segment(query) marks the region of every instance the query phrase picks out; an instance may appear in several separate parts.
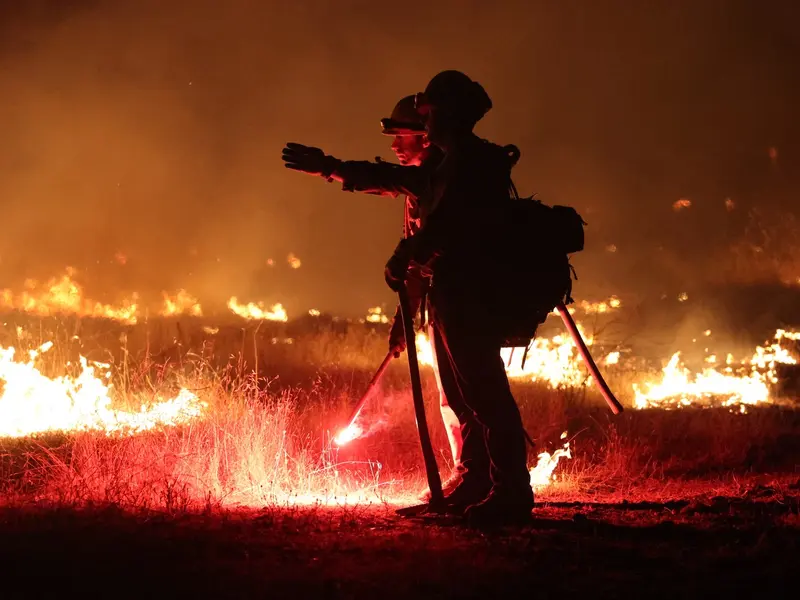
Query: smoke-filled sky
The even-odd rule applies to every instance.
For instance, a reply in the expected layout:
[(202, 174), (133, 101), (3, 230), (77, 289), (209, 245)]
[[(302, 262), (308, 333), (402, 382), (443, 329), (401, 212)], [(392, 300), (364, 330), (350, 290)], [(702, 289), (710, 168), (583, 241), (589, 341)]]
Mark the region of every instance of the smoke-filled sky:
[[(800, 84), (800, 5), (794, 2), (721, 0), (632, 2), (626, 0), (518, 1), (433, 0), (404, 10), (402, 3), (366, 1), (144, 0), (30, 0), (0, 3), (0, 201), (4, 227), (0, 242), (0, 286), (16, 286), (26, 277), (45, 279), (77, 266), (89, 287), (146, 291), (185, 288), (205, 300), (240, 299), (284, 302), (291, 316), (311, 308), (353, 315), (392, 299), (382, 280), (383, 266), (401, 234), (402, 201), (344, 193), (334, 184), (284, 169), (279, 153), (286, 140), (316, 145), (341, 158), (394, 158), (378, 124), (400, 97), (421, 90), (437, 71), (460, 69), (484, 85), (495, 104), (476, 131), (496, 143), (518, 145), (523, 157), (513, 173), (520, 192), (576, 207), (588, 223), (586, 250), (573, 260), (579, 275), (577, 297), (632, 291), (675, 294), (722, 273), (742, 280), (729, 247), (742, 236), (751, 208), (774, 211), (782, 225), (800, 196)], [(285, 259), (292, 252), (302, 260), (301, 268), (292, 270)], [(692, 206), (675, 211), (672, 204), (684, 197)], [(114, 261), (118, 252), (128, 257), (124, 267)]]

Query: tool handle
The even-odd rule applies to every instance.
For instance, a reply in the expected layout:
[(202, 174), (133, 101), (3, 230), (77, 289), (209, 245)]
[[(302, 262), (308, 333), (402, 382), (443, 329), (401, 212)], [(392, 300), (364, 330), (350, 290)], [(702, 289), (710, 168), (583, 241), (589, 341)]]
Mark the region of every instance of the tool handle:
[(430, 504), (434, 505), (442, 502), (443, 498), (442, 483), (430, 437), (426, 419), (420, 374), (416, 350), (413, 317), (407, 290), (403, 286), (398, 292), (407, 349), (416, 421), (420, 439), (430, 494)]
[(353, 425), (359, 414), (368, 400), (370, 399), (379, 382), (391, 361), (394, 357), (394, 354), (391, 350), (386, 356), (369, 383), (367, 388), (352, 412), (348, 422), (348, 427)]
[(612, 413), (616, 415), (620, 414), (624, 409), (612, 392), (601, 374), (586, 345), (571, 315), (563, 303), (556, 306), (557, 309), (563, 321), (579, 351), (589, 371), (599, 388)]

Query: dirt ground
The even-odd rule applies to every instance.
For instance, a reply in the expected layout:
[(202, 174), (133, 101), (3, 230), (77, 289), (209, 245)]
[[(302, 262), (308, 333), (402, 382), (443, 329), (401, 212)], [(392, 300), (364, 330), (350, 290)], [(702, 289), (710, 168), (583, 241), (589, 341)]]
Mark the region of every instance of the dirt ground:
[(660, 502), (565, 502), (539, 503), (532, 527), (491, 531), (469, 530), (456, 521), (403, 519), (395, 515), (393, 507), (376, 505), (347, 508), (279, 508), (194, 514), (127, 513), (113, 507), (88, 509), (21, 507), (0, 509), (0, 567), (4, 598), (100, 597), (307, 598), (482, 598), (505, 597), (679, 598), (694, 597), (792, 597), (800, 551), (800, 480), (785, 488), (757, 487), (738, 497), (721, 496)]

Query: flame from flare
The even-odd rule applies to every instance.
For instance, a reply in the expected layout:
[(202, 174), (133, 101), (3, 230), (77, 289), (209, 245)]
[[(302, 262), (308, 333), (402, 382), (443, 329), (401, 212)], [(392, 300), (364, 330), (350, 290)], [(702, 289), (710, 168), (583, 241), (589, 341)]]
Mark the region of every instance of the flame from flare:
[(356, 439), (362, 436), (364, 432), (363, 428), (354, 422), (340, 431), (334, 439), (334, 443), (338, 446), (343, 446)]
[[(101, 363), (92, 363), (80, 356), (80, 371), (76, 377), (67, 376), (50, 378), (41, 373), (34, 364), (37, 357), (51, 348), (53, 342), (49, 342), (30, 352), (27, 362), (14, 361), (15, 347), (0, 347), (0, 436), (21, 437), (51, 431), (73, 431), (98, 430), (110, 434), (126, 434), (142, 432), (160, 426), (185, 423), (200, 416), (206, 406), (189, 390), (183, 389), (172, 399), (157, 402), (148, 407), (143, 405), (138, 412), (111, 409), (110, 386), (102, 380), (110, 378), (109, 366)], [(102, 373), (102, 379), (96, 372)]]
[(228, 302), (228, 307), (232, 312), (248, 320), (267, 320), (284, 322), (288, 321), (288, 316), (286, 311), (280, 303), (275, 304), (268, 310), (262, 302), (256, 304), (252, 302), (245, 305), (239, 303), (238, 299), (234, 295)]

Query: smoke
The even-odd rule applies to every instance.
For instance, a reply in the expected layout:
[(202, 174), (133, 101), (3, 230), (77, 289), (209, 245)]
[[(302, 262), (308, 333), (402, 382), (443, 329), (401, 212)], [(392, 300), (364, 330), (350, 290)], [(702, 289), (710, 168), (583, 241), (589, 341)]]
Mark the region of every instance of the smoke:
[[(25, 278), (46, 279), (73, 265), (99, 294), (185, 288), (206, 302), (222, 302), (230, 296), (284, 303), (292, 316), (311, 308), (361, 316), (367, 308), (393, 299), (382, 283), (382, 266), (400, 236), (401, 202), (343, 193), (334, 185), (283, 169), (278, 153), (287, 140), (316, 145), (342, 158), (391, 158), (388, 138), (380, 136), (377, 123), (401, 96), (418, 91), (439, 69), (459, 68), (483, 83), (495, 105), (477, 131), (497, 143), (515, 143), (523, 152), (514, 177), (522, 193), (537, 193), (545, 202), (575, 205), (588, 222), (586, 251), (574, 260), (579, 276), (575, 294), (671, 294), (705, 285), (709, 278), (743, 281), (742, 262), (731, 262), (729, 248), (741, 246), (753, 207), (780, 215), (792, 210), (798, 192), (798, 72), (792, 60), (800, 50), (793, 28), (800, 11), (792, 2), (621, 2), (586, 3), (439, 1), (415, 11), (396, 3), (357, 2), (132, 1), (41, 1), (3, 4), (0, 12), (0, 206), (4, 220), (0, 244), (0, 286), (16, 286)], [(776, 269), (775, 280), (792, 279), (784, 263)], [(689, 198), (690, 208), (673, 211), (674, 201)], [(287, 264), (290, 252), (302, 259), (299, 270)]]

